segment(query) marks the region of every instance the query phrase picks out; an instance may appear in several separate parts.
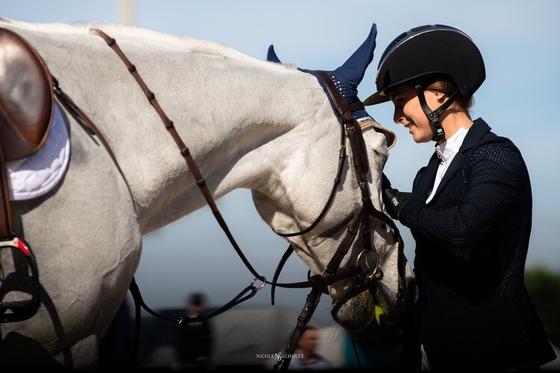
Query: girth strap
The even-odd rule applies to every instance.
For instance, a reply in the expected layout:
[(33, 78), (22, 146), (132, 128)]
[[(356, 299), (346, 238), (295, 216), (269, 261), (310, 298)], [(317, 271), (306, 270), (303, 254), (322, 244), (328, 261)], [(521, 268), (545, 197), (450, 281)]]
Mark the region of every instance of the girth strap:
[(0, 200), (0, 239), (5, 239), (11, 236), (12, 228), (12, 223), (9, 197), (8, 178), (4, 156), (4, 150), (0, 141), (0, 167), (2, 168), (0, 171), (0, 186), (1, 188), (0, 193), (2, 194)]

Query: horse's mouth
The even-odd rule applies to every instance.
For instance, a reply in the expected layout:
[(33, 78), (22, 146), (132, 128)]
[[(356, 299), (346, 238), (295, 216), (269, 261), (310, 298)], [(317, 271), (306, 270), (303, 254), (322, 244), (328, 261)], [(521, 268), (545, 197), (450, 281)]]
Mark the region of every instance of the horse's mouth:
[[(352, 288), (343, 288), (353, 290), (334, 292), (333, 302), (331, 309), (331, 315), (338, 324), (353, 336), (358, 337), (369, 346), (375, 349), (382, 349), (403, 341), (403, 337), (412, 324), (413, 310), (413, 302), (415, 298), (415, 287), (411, 287), (410, 301), (402, 304), (399, 309), (399, 304), (391, 305), (376, 288), (364, 283)], [(331, 297), (333, 292), (331, 287)]]
[(359, 333), (369, 328), (372, 324), (376, 322), (376, 307), (373, 296), (370, 291), (365, 290), (360, 292), (356, 295), (343, 302), (333, 302), (331, 309), (331, 313), (334, 320), (342, 327), (346, 330), (352, 333)]

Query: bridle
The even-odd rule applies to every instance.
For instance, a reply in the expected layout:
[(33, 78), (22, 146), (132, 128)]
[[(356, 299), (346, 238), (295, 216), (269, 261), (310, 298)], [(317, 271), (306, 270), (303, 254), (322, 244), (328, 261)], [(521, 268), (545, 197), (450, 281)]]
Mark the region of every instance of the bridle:
[[(393, 233), (394, 241), (399, 243), (398, 269), (399, 277), (397, 296), (397, 303), (388, 317), (387, 322), (392, 325), (396, 325), (404, 315), (405, 308), (411, 304), (405, 278), (405, 261), (403, 249), (404, 245), (398, 229), (392, 220), (387, 215), (375, 208), (371, 200), (367, 177), (369, 170), (367, 153), (361, 125), (358, 120), (354, 118), (353, 112), (364, 109), (364, 104), (360, 101), (349, 104), (341, 93), (335, 76), (325, 71), (316, 71), (307, 71), (316, 76), (324, 88), (339, 119), (341, 126), (341, 140), (338, 167), (329, 198), (323, 209), (315, 221), (305, 229), (295, 233), (276, 233), (284, 237), (289, 237), (306, 234), (314, 229), (325, 216), (335, 197), (337, 188), (340, 182), (344, 161), (346, 157), (345, 135), (348, 137), (353, 157), (353, 165), (355, 170), (356, 180), (360, 189), (362, 198), (362, 206), (358, 214), (352, 219), (340, 244), (321, 274), (311, 276), (309, 280), (313, 286), (288, 346), (279, 356), (277, 366), (282, 363), (281, 370), (286, 370), (297, 343), (318, 302), (321, 293), (328, 293), (328, 286), (340, 280), (356, 277), (363, 283), (362, 291), (376, 289), (376, 283), (383, 275), (379, 264), (379, 255), (372, 245), (370, 223), (389, 226)], [(355, 266), (345, 269), (339, 268), (348, 251), (361, 229), (363, 250), (358, 254)], [(285, 257), (295, 249), (290, 245)], [(279, 269), (277, 269), (273, 281), (277, 279)], [(373, 266), (367, 260), (373, 257)]]
[[(322, 293), (328, 293), (328, 286), (340, 280), (356, 277), (365, 284), (364, 289), (371, 289), (383, 275), (379, 265), (379, 256), (371, 244), (371, 223), (389, 226), (400, 249), (398, 262), (399, 282), (396, 306), (388, 318), (390, 324), (396, 324), (400, 319), (404, 310), (410, 304), (405, 278), (405, 261), (401, 236), (394, 222), (382, 212), (376, 209), (371, 201), (367, 179), (369, 170), (367, 152), (360, 125), (351, 112), (365, 108), (362, 101), (348, 104), (337, 88), (337, 82), (331, 74), (323, 71), (311, 71), (319, 80), (325, 88), (341, 124), (341, 143), (337, 171), (329, 197), (320, 214), (312, 224), (299, 232), (289, 233), (276, 233), (284, 237), (290, 237), (306, 234), (315, 228), (324, 217), (333, 203), (340, 180), (346, 156), (345, 136), (348, 137), (353, 157), (353, 164), (362, 199), (362, 207), (351, 221), (345, 235), (336, 251), (320, 275), (308, 276), (308, 281), (292, 283), (278, 283), (277, 279), (284, 264), (294, 249), (290, 246), (280, 261), (272, 282), (268, 281), (253, 268), (239, 247), (217, 207), (210, 191), (188, 148), (177, 132), (172, 121), (166, 115), (158, 103), (154, 93), (150, 91), (138, 73), (135, 66), (129, 61), (115, 41), (101, 30), (95, 29), (95, 33), (102, 37), (121, 59), (135, 79), (164, 124), (177, 146), (214, 216), (239, 256), (249, 270), (255, 277), (250, 285), (224, 306), (208, 314), (172, 320), (153, 311), (143, 301), (134, 278), (131, 283), (130, 290), (134, 298), (136, 306), (135, 348), (133, 359), (134, 365), (137, 359), (140, 318), (140, 305), (152, 315), (180, 324), (204, 321), (217, 315), (250, 298), (267, 284), (272, 285), (271, 298), (274, 305), (274, 287), (297, 288), (312, 287), (304, 306), (289, 344), (285, 350), (278, 355), (276, 368), (282, 363), (282, 370), (287, 369), (298, 339), (312, 316)], [(108, 152), (121, 174), (122, 170), (107, 142), (95, 125), (72, 101), (58, 86), (58, 82), (54, 78), (55, 92), (59, 100), (71, 114), (88, 132), (97, 136)], [(363, 251), (357, 256), (356, 265), (347, 269), (339, 268), (360, 230), (363, 238)], [(373, 257), (374, 266), (367, 262)]]

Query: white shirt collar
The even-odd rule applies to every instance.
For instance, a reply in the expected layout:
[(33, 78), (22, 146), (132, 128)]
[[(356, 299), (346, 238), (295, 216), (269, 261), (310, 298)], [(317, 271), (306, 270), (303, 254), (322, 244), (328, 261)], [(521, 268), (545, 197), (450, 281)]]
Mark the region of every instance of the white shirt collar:
[(435, 146), (435, 150), (440, 162), (434, 181), (434, 184), (430, 193), (426, 201), (427, 204), (432, 200), (441, 181), (451, 162), (459, 150), (468, 131), (469, 130), (462, 127), (447, 140), (441, 144)]
[(466, 128), (460, 127), (449, 139), (442, 143), (435, 146), (437, 155), (441, 162), (447, 163), (451, 159), (456, 155), (459, 150), (468, 131)]

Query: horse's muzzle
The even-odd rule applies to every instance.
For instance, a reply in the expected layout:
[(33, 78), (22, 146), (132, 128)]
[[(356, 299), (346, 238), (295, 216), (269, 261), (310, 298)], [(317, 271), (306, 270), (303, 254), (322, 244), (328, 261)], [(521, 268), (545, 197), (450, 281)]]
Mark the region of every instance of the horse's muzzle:
[(371, 324), (375, 322), (375, 304), (374, 299), (370, 291), (366, 288), (358, 289), (354, 290), (358, 293), (354, 296), (348, 297), (346, 301), (340, 302), (334, 301), (331, 309), (331, 313), (334, 320), (342, 327), (346, 330), (353, 333), (358, 333), (363, 331), (370, 327)]

